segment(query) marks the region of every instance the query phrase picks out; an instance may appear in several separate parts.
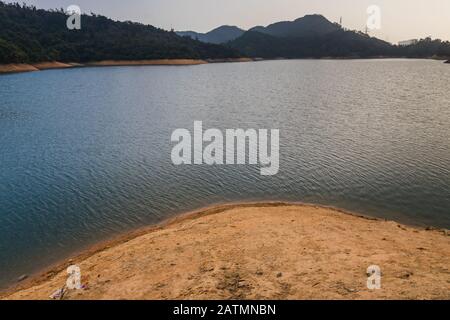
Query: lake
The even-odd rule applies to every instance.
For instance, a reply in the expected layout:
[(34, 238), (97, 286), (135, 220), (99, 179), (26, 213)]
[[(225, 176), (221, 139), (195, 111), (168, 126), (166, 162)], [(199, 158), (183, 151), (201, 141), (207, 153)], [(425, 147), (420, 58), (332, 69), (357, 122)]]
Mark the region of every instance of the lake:
[[(157, 222), (180, 213), (214, 204), (242, 201), (298, 201), (339, 207), (364, 214), (422, 226), (450, 228), (450, 66), (434, 60), (291, 60), (185, 66), (116, 67), (68, 69), (0, 76), (0, 286), (11, 284), (21, 275), (37, 271), (99, 241), (130, 230)], [(205, 128), (280, 129), (280, 170), (276, 176), (260, 176), (259, 166), (174, 166), (171, 161), (171, 133), (178, 128), (192, 129), (195, 120), (202, 120)]]

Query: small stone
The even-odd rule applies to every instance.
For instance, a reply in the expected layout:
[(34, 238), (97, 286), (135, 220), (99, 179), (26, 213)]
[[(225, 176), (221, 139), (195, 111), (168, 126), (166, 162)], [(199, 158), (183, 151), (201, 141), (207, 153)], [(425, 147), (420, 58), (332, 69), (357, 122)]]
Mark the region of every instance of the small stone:
[(281, 272), (277, 274), (277, 278), (281, 278), (283, 275)]
[(25, 275), (21, 275), (18, 279), (18, 283), (19, 282), (23, 281), (28, 278), (28, 275), (24, 274)]
[(62, 289), (59, 289), (54, 292), (50, 295), (50, 299), (56, 300), (60, 300), (63, 299), (65, 293), (65, 289), (64, 288), (60, 288)]
[(399, 276), (400, 279), (408, 279), (414, 274), (411, 272), (408, 271), (401, 273)]

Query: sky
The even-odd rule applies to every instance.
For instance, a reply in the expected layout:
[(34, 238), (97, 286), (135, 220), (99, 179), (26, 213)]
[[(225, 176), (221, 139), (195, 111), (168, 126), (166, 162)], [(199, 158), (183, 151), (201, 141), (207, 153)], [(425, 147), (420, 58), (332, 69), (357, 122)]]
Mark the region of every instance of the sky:
[(364, 31), (368, 19), (367, 8), (371, 5), (377, 5), (381, 10), (381, 29), (370, 31), (372, 35), (393, 43), (403, 40), (429, 37), (450, 40), (450, 0), (126, 0), (19, 0), (28, 4), (32, 4), (39, 8), (66, 8), (70, 5), (78, 5), (84, 13), (92, 12), (104, 15), (115, 20), (129, 20), (153, 25), (167, 30), (174, 29), (178, 31), (189, 30), (200, 32), (206, 32), (221, 25), (235, 25), (245, 29), (258, 25), (267, 25), (279, 21), (294, 20), (307, 14), (320, 13), (333, 22), (338, 22), (342, 16), (344, 28)]

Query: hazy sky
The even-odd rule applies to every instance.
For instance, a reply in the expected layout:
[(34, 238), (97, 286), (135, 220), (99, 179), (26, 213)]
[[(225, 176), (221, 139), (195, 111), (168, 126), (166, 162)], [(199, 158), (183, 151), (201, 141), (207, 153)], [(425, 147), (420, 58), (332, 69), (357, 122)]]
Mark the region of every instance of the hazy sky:
[(130, 20), (152, 25), (166, 29), (189, 30), (204, 32), (224, 24), (235, 25), (245, 29), (258, 25), (267, 25), (274, 22), (285, 20), (293, 20), (306, 14), (319, 13), (323, 15), (333, 22), (338, 22), (342, 15), (345, 28), (364, 30), (368, 16), (366, 12), (369, 5), (378, 5), (381, 9), (381, 30), (372, 33), (373, 35), (392, 42), (413, 38), (430, 37), (450, 40), (450, 0), (126, 0), (23, 0), (29, 4), (33, 4), (40, 8), (65, 8), (73, 4), (80, 6), (83, 12), (93, 12), (107, 16), (117, 20)]

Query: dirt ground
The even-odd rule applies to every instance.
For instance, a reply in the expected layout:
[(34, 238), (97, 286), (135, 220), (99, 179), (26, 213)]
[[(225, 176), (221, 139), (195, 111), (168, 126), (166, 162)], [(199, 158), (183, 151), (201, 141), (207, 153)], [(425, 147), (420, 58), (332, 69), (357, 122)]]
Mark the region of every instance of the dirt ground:
[[(67, 262), (63, 267), (76, 264), (80, 267), (83, 290), (64, 289), (62, 299), (450, 299), (450, 239), (446, 230), (425, 230), (401, 225), (397, 223), (360, 217), (337, 210), (305, 205), (275, 204), (256, 204), (222, 206), (190, 214), (171, 222), (108, 246), (90, 255)], [(48, 299), (56, 290), (64, 288), (68, 276), (66, 270), (60, 268), (35, 281), (31, 286), (3, 298), (10, 299)], [(381, 289), (369, 290), (367, 286), (367, 267), (377, 265), (381, 270)]]

